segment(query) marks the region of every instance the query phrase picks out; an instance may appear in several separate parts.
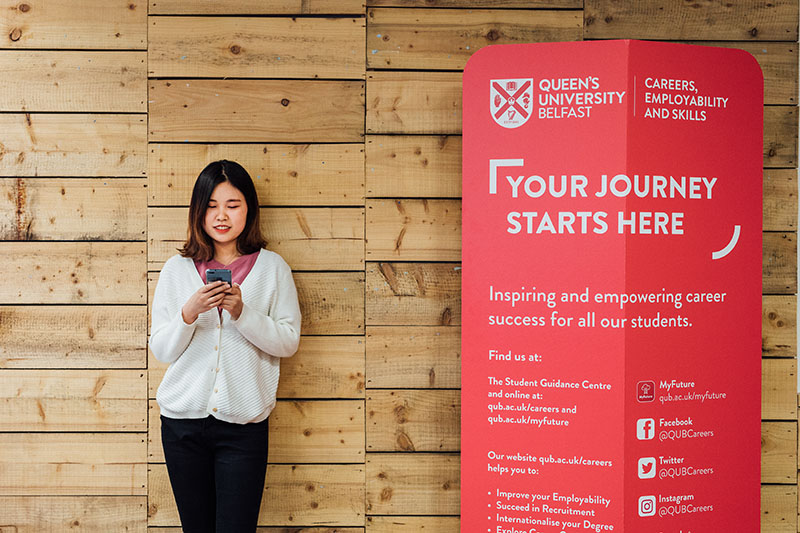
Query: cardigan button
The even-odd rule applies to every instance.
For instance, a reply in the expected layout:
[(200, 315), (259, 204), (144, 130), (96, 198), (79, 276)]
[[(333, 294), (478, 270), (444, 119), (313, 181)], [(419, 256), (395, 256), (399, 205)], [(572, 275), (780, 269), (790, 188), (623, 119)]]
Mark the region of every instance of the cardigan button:
[(213, 408), (212, 410), (213, 412), (217, 412), (217, 408)]

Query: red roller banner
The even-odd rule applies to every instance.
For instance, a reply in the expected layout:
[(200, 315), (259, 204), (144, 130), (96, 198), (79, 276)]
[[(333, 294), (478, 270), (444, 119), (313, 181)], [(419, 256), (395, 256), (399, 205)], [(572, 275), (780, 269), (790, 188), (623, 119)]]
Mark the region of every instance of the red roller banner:
[(763, 77), (755, 59), (743, 51), (710, 47), (629, 41), (490, 46), (479, 51), (468, 61), (463, 80), (462, 465), (462, 531), (500, 533), (571, 532), (685, 533), (758, 532), (760, 525), (760, 469)]

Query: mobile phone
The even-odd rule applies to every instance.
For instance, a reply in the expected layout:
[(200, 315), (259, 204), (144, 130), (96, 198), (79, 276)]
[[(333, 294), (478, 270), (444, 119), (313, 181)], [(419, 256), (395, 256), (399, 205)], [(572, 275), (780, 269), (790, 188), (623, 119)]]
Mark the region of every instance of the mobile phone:
[(206, 280), (207, 284), (219, 280), (226, 282), (232, 287), (232, 277), (230, 269), (206, 269)]

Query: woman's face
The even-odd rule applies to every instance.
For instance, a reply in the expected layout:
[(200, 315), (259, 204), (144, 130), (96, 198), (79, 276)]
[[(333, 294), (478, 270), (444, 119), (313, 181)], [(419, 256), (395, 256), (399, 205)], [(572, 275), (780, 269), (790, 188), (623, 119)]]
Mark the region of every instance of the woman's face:
[(247, 206), (243, 193), (226, 181), (220, 183), (214, 188), (206, 210), (203, 227), (207, 234), (215, 241), (220, 244), (235, 241), (244, 229), (247, 216)]

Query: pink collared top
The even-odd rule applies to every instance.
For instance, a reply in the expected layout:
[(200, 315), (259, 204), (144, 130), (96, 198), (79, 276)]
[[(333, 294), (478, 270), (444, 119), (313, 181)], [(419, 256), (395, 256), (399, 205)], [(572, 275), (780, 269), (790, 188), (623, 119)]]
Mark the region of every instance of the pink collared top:
[[(240, 256), (228, 265), (224, 265), (219, 261), (212, 259), (208, 261), (194, 260), (195, 266), (205, 285), (206, 282), (206, 269), (227, 269), (231, 270), (232, 283), (241, 284), (255, 263), (260, 251)], [(221, 317), (222, 307), (218, 306), (218, 311)]]

